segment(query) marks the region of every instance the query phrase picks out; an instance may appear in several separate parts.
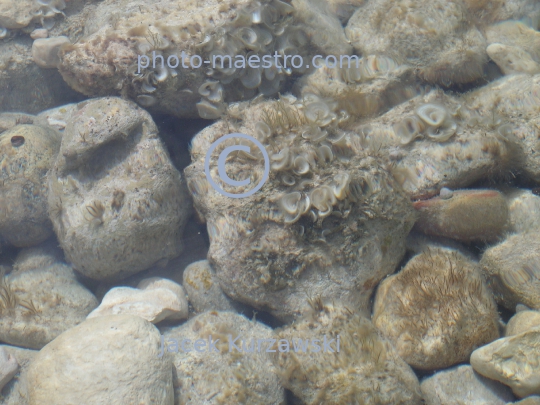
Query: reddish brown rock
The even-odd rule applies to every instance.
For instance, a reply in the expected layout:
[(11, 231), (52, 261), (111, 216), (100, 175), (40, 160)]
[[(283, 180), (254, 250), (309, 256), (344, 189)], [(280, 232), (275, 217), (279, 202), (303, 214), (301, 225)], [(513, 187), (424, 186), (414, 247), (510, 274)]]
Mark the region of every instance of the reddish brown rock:
[(416, 229), (426, 234), (447, 237), (467, 242), (474, 241), (493, 241), (503, 232), (508, 221), (508, 208), (503, 195), (495, 190), (460, 190), (444, 193), (440, 196), (427, 200), (414, 202), (414, 207), (420, 213), (419, 218), (415, 225)]

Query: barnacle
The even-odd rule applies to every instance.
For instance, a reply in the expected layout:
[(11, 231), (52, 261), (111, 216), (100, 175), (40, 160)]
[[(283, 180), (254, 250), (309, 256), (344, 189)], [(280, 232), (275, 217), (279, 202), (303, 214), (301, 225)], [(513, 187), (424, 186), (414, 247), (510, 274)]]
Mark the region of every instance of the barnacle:
[(310, 204), (310, 198), (307, 196), (303, 196), (302, 193), (296, 191), (291, 193), (285, 194), (280, 200), (279, 205), (285, 217), (284, 222), (289, 224), (295, 222), (304, 214), (309, 210)]
[(311, 193), (310, 196), (313, 206), (319, 211), (318, 215), (321, 219), (331, 214), (334, 205), (337, 201), (333, 191), (330, 187), (325, 185), (314, 189)]
[(396, 134), (400, 140), (401, 144), (406, 145), (413, 141), (417, 138), (420, 137), (424, 126), (422, 122), (418, 117), (414, 116), (410, 116), (405, 118), (400, 122), (394, 125), (394, 130)]
[(416, 109), (416, 113), (427, 125), (435, 127), (439, 127), (443, 124), (447, 117), (447, 112), (445, 108), (439, 105), (433, 104), (425, 104)]
[(105, 210), (105, 208), (102, 203), (98, 200), (94, 201), (90, 204), (85, 206), (85, 209), (87, 213), (91, 216), (90, 221), (98, 220), (99, 224), (103, 222), (103, 217)]

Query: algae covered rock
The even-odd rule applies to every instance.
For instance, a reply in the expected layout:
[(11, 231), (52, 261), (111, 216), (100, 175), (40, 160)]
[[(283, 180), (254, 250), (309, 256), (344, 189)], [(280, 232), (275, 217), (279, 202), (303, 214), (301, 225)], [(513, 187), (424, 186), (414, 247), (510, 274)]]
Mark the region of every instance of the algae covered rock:
[[(309, 309), (308, 298), (317, 297), (346, 301), (351, 307), (366, 310), (371, 292), (378, 282), (395, 268), (404, 253), (405, 239), (415, 218), (411, 203), (387, 169), (388, 163), (378, 149), (364, 148), (361, 136), (345, 130), (346, 126), (332, 102), (313, 95), (299, 100), (291, 96), (272, 101), (238, 105), (233, 119), (225, 119), (203, 130), (193, 139), (191, 151), (193, 162), (185, 171), (197, 211), (206, 220), (211, 243), (208, 258), (225, 293), (233, 299), (268, 311), (282, 319), (289, 319)], [(222, 194), (210, 184), (205, 174), (205, 157), (211, 144), (230, 132), (249, 134), (259, 139), (268, 155), (269, 178), (258, 192), (242, 198), (232, 198)], [(247, 179), (252, 183), (238, 187), (229, 186), (219, 177), (218, 156), (236, 140), (225, 140), (210, 157), (209, 172), (214, 181), (223, 191), (237, 195), (251, 190), (264, 179), (265, 157), (249, 140), (250, 153), (231, 154), (227, 162), (227, 174), (237, 180)]]
[(366, 2), (362, 7), (358, 8), (347, 24), (346, 33), (356, 51), (366, 54), (381, 54), (392, 58), (400, 64), (408, 64), (417, 68), (419, 77), (429, 82), (448, 86), (452, 84), (467, 83), (480, 78), (483, 73), (483, 67), (487, 60), (485, 39), (469, 17), (465, 5), (461, 2), (448, 2), (444, 0), (414, 0), (410, 1), (400, 0), (376, 0)]
[[(351, 50), (338, 19), (328, 10), (324, 1), (295, 0), (291, 3), (279, 0), (265, 0), (257, 2), (227, 0), (185, 1), (166, 0), (150, 3), (140, 0), (106, 0), (100, 3), (86, 25), (85, 36), (78, 43), (64, 47), (60, 53), (61, 62), (59, 69), (66, 82), (79, 92), (92, 96), (125, 94), (146, 108), (182, 117), (219, 118), (225, 111), (225, 102), (254, 98), (256, 94), (273, 95), (278, 93), (291, 74), (299, 75), (305, 72), (311, 55), (320, 54), (349, 54)], [(294, 63), (285, 63), (285, 56), (298, 56)], [(274, 63), (274, 54), (281, 61)]]
[(183, 283), (189, 298), (189, 301), (193, 306), (196, 312), (200, 313), (211, 310), (222, 311), (234, 311), (238, 309), (242, 309), (242, 305), (233, 301), (225, 295), (220, 286), (214, 270), (207, 260), (203, 260), (193, 263), (186, 267), (183, 274)]
[(483, 255), (480, 263), (498, 302), (506, 308), (513, 310), (517, 304), (522, 304), (534, 309), (540, 309), (540, 231), (530, 231), (509, 236), (506, 240), (486, 250)]
[(210, 311), (194, 317), (182, 326), (169, 329), (164, 333), (162, 340), (163, 358), (171, 358), (176, 369), (174, 385), (177, 404), (194, 405), (204, 403), (210, 405), (226, 404), (285, 405), (285, 395), (267, 349), (271, 344), (273, 336), (272, 329), (258, 322), (249, 320), (243, 316), (230, 312), (222, 312)]
[(190, 209), (190, 203), (181, 175), (173, 165), (165, 148), (158, 136), (156, 127), (150, 115), (133, 103), (117, 98), (102, 98), (79, 103), (78, 110), (68, 121), (63, 137), (60, 152), (49, 179), (49, 203), (50, 215), (55, 231), (67, 258), (76, 270), (94, 279), (107, 279), (122, 278), (148, 268), (160, 260), (176, 257), (180, 253), (182, 230)]
[(52, 228), (47, 213), (47, 175), (55, 160), (60, 146), (60, 137), (54, 130), (44, 127), (33, 125), (18, 125), (0, 134), (1, 175), (2, 185), (0, 192), (0, 234), (12, 244), (21, 247), (35, 245), (47, 239), (52, 233)]
[(467, 360), (474, 349), (499, 337), (497, 308), (491, 293), (484, 283), (480, 272), (476, 264), (459, 253), (446, 248), (434, 248), (413, 257), (400, 272), (384, 280), (378, 288), (373, 311), (373, 324), (393, 342), (399, 355), (410, 365), (419, 369), (430, 370), (448, 367)]
[(37, 349), (41, 348), (62, 333), (82, 322), (86, 317), (98, 304), (94, 295), (79, 283), (72, 268), (59, 262), (34, 268), (21, 268), (17, 271), (9, 274), (3, 278), (0, 287), (0, 309), (1, 313), (0, 322), (0, 339), (5, 342), (16, 345)]
[(520, 398), (535, 394), (540, 394), (540, 378), (538, 372), (538, 366), (540, 363), (540, 327), (536, 327), (517, 335), (499, 339), (474, 351), (471, 356), (470, 363), (476, 371), (484, 376), (510, 386), (514, 393)]
[[(509, 128), (499, 122), (493, 123), (490, 115), (486, 112), (481, 116), (463, 106), (463, 101), (439, 90), (422, 92), (409, 100), (394, 107), (379, 117), (361, 120), (352, 120), (351, 130), (360, 135), (362, 140), (362, 147), (383, 150), (392, 163), (389, 169), (405, 192), (413, 199), (424, 199), (436, 195), (444, 186), (453, 189), (466, 187), (484, 178), (495, 179), (519, 169), (521, 153), (520, 145), (504, 132)], [(377, 81), (382, 84), (392, 79), (381, 77)]]
[(316, 301), (313, 308), (314, 313), (290, 326), (276, 330), (277, 343), (274, 347), (274, 361), (282, 379), (284, 386), (292, 391), (303, 403), (312, 405), (321, 404), (333, 405), (363, 403), (400, 404), (416, 405), (421, 403), (421, 398), (418, 380), (410, 367), (401, 359), (388, 341), (380, 336), (375, 328), (369, 320), (357, 314), (352, 314), (348, 308), (325, 305), (320, 301)]
[(169, 357), (159, 357), (160, 335), (157, 329), (150, 323), (137, 316), (125, 315), (112, 315), (87, 320), (78, 326), (67, 331), (43, 348), (33, 361), (28, 372), (28, 391), (29, 405), (57, 405), (86, 404), (90, 405), (130, 403), (144, 405), (174, 405), (171, 362)]
[(16, 375), (19, 370), (19, 365), (16, 358), (5, 350), (4, 347), (0, 346), (0, 392), (8, 382)]
[(463, 98), (465, 110), (471, 112), (468, 119), (471, 125), (476, 122), (480, 123), (488, 118), (487, 124), (496, 129), (500, 137), (510, 140), (520, 148), (521, 154), (512, 156), (516, 164), (513, 172), (521, 172), (534, 181), (540, 181), (540, 149), (537, 145), (540, 134), (540, 118), (538, 114), (540, 103), (540, 73), (533, 76), (526, 74), (514, 74), (502, 78), (467, 94)]
[(507, 198), (509, 213), (510, 230), (517, 233), (540, 230), (540, 197), (529, 190), (516, 189), (507, 193)]

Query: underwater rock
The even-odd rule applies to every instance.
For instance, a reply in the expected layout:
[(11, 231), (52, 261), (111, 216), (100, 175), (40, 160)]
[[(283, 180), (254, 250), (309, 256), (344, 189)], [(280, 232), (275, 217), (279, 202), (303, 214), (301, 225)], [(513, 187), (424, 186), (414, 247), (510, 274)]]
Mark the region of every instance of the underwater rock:
[(450, 199), (442, 196), (415, 202), (414, 207), (419, 213), (419, 217), (415, 225), (416, 229), (426, 234), (447, 237), (465, 242), (476, 241), (494, 241), (503, 233), (508, 221), (508, 208), (504, 195), (495, 190), (454, 190)]
[[(528, 177), (535, 181), (540, 181), (540, 149), (537, 145), (540, 134), (540, 118), (538, 111), (540, 104), (540, 74), (533, 76), (526, 74), (517, 74), (504, 77), (467, 94), (462, 97), (470, 125), (477, 125), (483, 122), (497, 131), (500, 137), (509, 140), (520, 148), (520, 154), (516, 154), (510, 158), (515, 161), (514, 167), (510, 174), (514, 174), (522, 172)], [(501, 154), (503, 150), (492, 150)]]
[(37, 39), (33, 41), (32, 50), (32, 56), (35, 63), (42, 68), (56, 68), (60, 62), (58, 54), (59, 50), (62, 45), (70, 43), (69, 37), (60, 36), (58, 37)]
[(77, 112), (69, 119), (63, 135), (60, 152), (49, 177), (49, 214), (59, 241), (68, 261), (81, 273), (93, 279), (119, 279), (148, 268), (160, 260), (176, 257), (180, 252), (183, 226), (191, 209), (187, 192), (181, 175), (172, 164), (167, 151), (158, 136), (156, 127), (150, 115), (131, 102), (116, 98), (101, 98), (79, 103)]
[(525, 310), (516, 313), (507, 323), (505, 336), (507, 337), (520, 334), (529, 330), (536, 327), (540, 327), (540, 311)]
[(12, 355), (7, 353), (3, 346), (0, 346), (0, 392), (7, 383), (16, 375), (19, 370), (19, 365), (16, 358)]
[(22, 249), (19, 251), (13, 264), (13, 269), (12, 274), (21, 273), (30, 270), (48, 267), (58, 262), (62, 262), (64, 258), (63, 253), (59, 247), (55, 238), (51, 238), (40, 245)]
[(513, 190), (507, 193), (507, 199), (509, 210), (509, 220), (512, 231), (516, 233), (534, 231), (540, 231), (540, 197), (529, 190)]
[(303, 77), (298, 84), (302, 95), (316, 94), (322, 98), (329, 98), (338, 104), (338, 108), (353, 116), (360, 117), (374, 117), (405, 101), (418, 95), (421, 90), (419, 82), (414, 74), (414, 68), (404, 65), (399, 67), (396, 62), (387, 57), (375, 55), (360, 57), (353, 55), (349, 59), (343, 58), (343, 67), (332, 68), (325, 66)]
[[(202, 3), (195, 0), (183, 1), (180, 6), (175, 0), (163, 0), (151, 4), (142, 0), (106, 0), (99, 3), (93, 15), (87, 19), (84, 37), (75, 44), (64, 47), (60, 52), (61, 64), (59, 69), (64, 79), (74, 89), (88, 96), (120, 95), (127, 96), (153, 111), (171, 114), (178, 117), (216, 119), (225, 112), (225, 101), (250, 99), (259, 93), (269, 96), (279, 92), (290, 75), (298, 76), (306, 71), (311, 57), (317, 54), (349, 54), (351, 49), (338, 18), (328, 11), (324, 1), (295, 0), (290, 3), (279, 0), (264, 0), (256, 3), (245, 0), (209, 1)], [(302, 57), (302, 64), (298, 59), (286, 61), (284, 56)], [(263, 56), (270, 56), (270, 60), (262, 60)]]
[[(209, 259), (225, 293), (233, 299), (269, 312), (283, 320), (290, 320), (309, 309), (309, 296), (345, 302), (353, 308), (367, 310), (370, 294), (379, 281), (394, 270), (404, 253), (404, 241), (415, 219), (411, 203), (387, 169), (385, 159), (378, 149), (363, 148), (360, 135), (340, 129), (334, 105), (313, 95), (299, 100), (291, 96), (283, 96), (278, 100), (238, 105), (234, 118), (222, 120), (200, 132), (192, 141), (191, 155), (193, 163), (184, 170), (200, 217), (206, 219), (210, 240)], [(270, 178), (256, 194), (242, 198), (231, 198), (220, 193), (212, 187), (205, 176), (204, 161), (210, 144), (230, 132), (250, 134), (259, 138), (269, 154)], [(217, 156), (230, 141), (225, 141), (210, 158), (210, 175), (224, 191), (235, 194), (247, 192), (263, 178), (264, 159), (257, 147), (246, 141), (253, 152), (229, 156), (227, 172), (236, 179), (250, 179), (250, 186), (232, 187), (218, 178)]]
[(462, 188), (486, 178), (494, 179), (506, 174), (519, 164), (520, 147), (510, 139), (499, 135), (498, 126), (491, 127), (486, 123), (469, 120), (471, 113), (462, 106), (463, 102), (438, 90), (434, 90), (417, 96), (393, 108), (381, 116), (368, 120), (353, 121), (347, 129), (361, 136), (361, 147), (384, 151), (391, 162), (389, 169), (406, 193), (413, 199), (425, 199), (438, 194), (442, 188), (446, 187), (451, 189)]
[(353, 313), (347, 308), (335, 308), (318, 301), (313, 303), (313, 314), (289, 326), (276, 330), (277, 349), (286, 343), (290, 348), (288, 352), (276, 351), (274, 361), (284, 385), (306, 404), (320, 404), (331, 405), (368, 403), (417, 405), (421, 403), (420, 387), (417, 378), (411, 369), (398, 355), (389, 342), (381, 337), (368, 319)]
[(473, 18), (476, 19), (477, 24), (481, 27), (501, 21), (508, 20), (519, 20), (526, 21), (528, 24), (536, 26), (540, 20), (540, 6), (537, 0), (463, 0), (463, 2), (471, 13)]
[(29, 366), (37, 354), (38, 350), (25, 349), (14, 346), (6, 345), (1, 345), (0, 350), (15, 359), (18, 364), (18, 371), (15, 377), (8, 382), (2, 390), (0, 400), (3, 405), (28, 405), (27, 392), (27, 379), (26, 377)]
[(364, 4), (366, 0), (327, 0), (328, 5), (332, 13), (337, 16), (340, 21), (342, 25), (346, 25), (351, 16), (353, 15), (355, 10)]
[(538, 344), (540, 340), (540, 328), (536, 327), (520, 334), (499, 339), (485, 346), (476, 349), (471, 355), (470, 362), (475, 371), (489, 378), (500, 382), (510, 387), (516, 396), (521, 398), (535, 394), (540, 394), (540, 380), (538, 372), (538, 364), (540, 364), (540, 348)]
[[(82, 322), (86, 317), (98, 304), (94, 295), (78, 282), (74, 272), (70, 267), (59, 262), (50, 265), (29, 269), (27, 264), (20, 267), (18, 272), (11, 273), (3, 278), (0, 287), (0, 307), (1, 311), (0, 324), (0, 340), (7, 343), (30, 348), (39, 349), (51, 341), (63, 332)], [(27, 263), (32, 261), (27, 259)]]
[(355, 12), (348, 22), (345, 32), (355, 50), (362, 54), (372, 54), (388, 56), (400, 64), (407, 64), (417, 68), (419, 77), (428, 82), (449, 86), (453, 84), (469, 83), (481, 77), (487, 59), (485, 38), (468, 17), (467, 10), (462, 2), (448, 2), (444, 0), (375, 0), (367, 2)]
[[(21, 35), (17, 35), (6, 41), (0, 40), (0, 93), (0, 111), (14, 111), (35, 114), (47, 109), (81, 99), (81, 95), (72, 90), (64, 80), (56, 69), (43, 69), (36, 65), (32, 57), (32, 49), (33, 39)], [(0, 23), (0, 35), (2, 30)]]
[(37, 244), (45, 240), (52, 235), (52, 228), (47, 213), (47, 175), (55, 160), (60, 146), (60, 136), (52, 129), (34, 125), (18, 125), (0, 134), (1, 175), (2, 185), (0, 196), (0, 234), (10, 243), (18, 247), (23, 247)]
[(37, 1), (35, 0), (3, 0), (0, 4), (0, 27), (8, 29), (20, 29), (24, 28), (34, 21), (40, 21), (44, 26), (48, 26), (52, 23), (54, 25), (55, 14), (65, 14), (61, 11), (67, 6), (64, 0)]
[(167, 356), (159, 357), (160, 335), (156, 327), (139, 317), (128, 315), (112, 315), (87, 320), (59, 336), (40, 351), (30, 366), (28, 373), (28, 389), (29, 405), (114, 404), (169, 405), (174, 405), (171, 359)]
[(540, 396), (538, 396), (534, 395), (536, 396), (531, 396), (519, 401), (512, 403), (515, 405), (540, 405)]
[(188, 303), (183, 288), (179, 285), (170, 280), (154, 278), (156, 280), (146, 279), (140, 282), (139, 289), (127, 287), (116, 287), (107, 292), (98, 308), (97, 308), (88, 315), (87, 319), (102, 316), (110, 315), (127, 314), (136, 315), (146, 320), (155, 324), (165, 319), (184, 319), (188, 317)]
[(24, 113), (2, 112), (0, 115), (0, 133), (10, 129), (18, 125), (25, 124), (30, 124), (39, 126), (43, 127), (47, 127), (48, 125), (44, 119), (34, 115)]
[(194, 306), (195, 312), (200, 313), (211, 310), (241, 312), (243, 305), (235, 302), (225, 295), (220, 286), (217, 278), (215, 272), (207, 260), (203, 260), (193, 263), (186, 267), (183, 274), (183, 284), (188, 295), (189, 301)]
[(440, 371), (431, 376), (424, 379), (420, 385), (426, 405), (504, 405), (514, 400), (514, 397), (510, 389), (502, 384), (484, 377), (474, 372), (473, 368), (469, 365), (461, 365), (451, 369)]
[(413, 257), (400, 272), (383, 280), (378, 288), (373, 309), (373, 324), (393, 342), (399, 355), (410, 365), (418, 369), (430, 370), (445, 368), (467, 360), (473, 349), (499, 338), (497, 308), (491, 293), (484, 283), (476, 264), (454, 250), (441, 248), (434, 248)]
[(512, 311), (518, 304), (523, 304), (533, 309), (540, 309), (540, 231), (513, 234), (499, 244), (488, 249), (484, 253), (480, 262), (482, 269), (488, 278), (489, 284), (495, 295), (497, 302)]
[(37, 116), (37, 118), (45, 122), (48, 126), (57, 130), (58, 132), (63, 133), (67, 125), (67, 122), (77, 113), (78, 109), (79, 103), (72, 103), (70, 104), (64, 105), (40, 112)]
[(176, 369), (174, 385), (177, 404), (193, 405), (202, 404), (215, 405), (222, 404), (285, 405), (285, 396), (269, 354), (266, 351), (272, 337), (272, 329), (263, 324), (234, 313), (210, 311), (196, 316), (181, 326), (169, 329), (163, 334), (164, 349), (164, 358), (171, 358)]
[(540, 63), (540, 32), (533, 28), (527, 25), (522, 21), (505, 21), (486, 28), (485, 33), (488, 44), (494, 44), (496, 43), (505, 45), (523, 52), (535, 63)]
[(504, 74), (523, 73), (527, 73), (532, 75), (540, 73), (540, 64), (533, 60), (531, 56), (521, 48), (497, 43), (490, 44), (486, 50), (489, 56), (499, 67)]

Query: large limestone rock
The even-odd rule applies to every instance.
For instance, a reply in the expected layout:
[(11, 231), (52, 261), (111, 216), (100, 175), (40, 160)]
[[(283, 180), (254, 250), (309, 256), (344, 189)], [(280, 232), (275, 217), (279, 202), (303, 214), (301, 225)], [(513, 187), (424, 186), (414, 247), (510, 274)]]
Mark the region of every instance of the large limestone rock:
[(66, 257), (73, 265), (76, 270), (93, 279), (113, 279), (122, 278), (148, 268), (160, 260), (177, 257), (181, 250), (182, 230), (190, 210), (190, 203), (181, 174), (174, 167), (164, 146), (158, 136), (156, 126), (149, 114), (132, 103), (118, 98), (101, 98), (79, 103), (77, 112), (70, 116), (63, 137), (59, 155), (49, 177), (49, 209), (54, 228)]
[(150, 323), (137, 316), (127, 315), (112, 315), (87, 320), (80, 325), (65, 332), (41, 350), (32, 363), (28, 372), (28, 391), (29, 405), (60, 405), (85, 404), (89, 405), (114, 404), (162, 405), (174, 405), (171, 358), (165, 356), (159, 357), (160, 335), (157, 329)]

